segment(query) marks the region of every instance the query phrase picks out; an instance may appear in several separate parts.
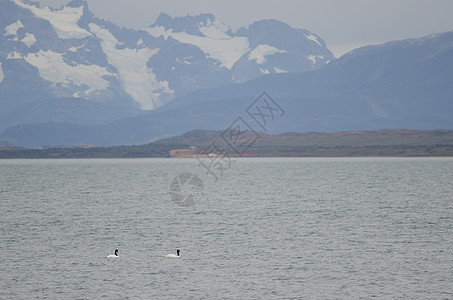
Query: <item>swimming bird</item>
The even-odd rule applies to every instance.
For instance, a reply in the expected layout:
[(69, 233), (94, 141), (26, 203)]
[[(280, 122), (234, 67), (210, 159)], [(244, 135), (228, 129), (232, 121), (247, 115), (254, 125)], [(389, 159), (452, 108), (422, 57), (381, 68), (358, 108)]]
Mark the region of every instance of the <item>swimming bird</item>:
[(176, 255), (174, 254), (167, 254), (166, 257), (172, 258), (176, 258), (180, 257), (180, 251), (181, 250), (177, 249), (177, 253)]
[(105, 257), (107, 258), (114, 258), (119, 257), (118, 253), (118, 249), (115, 249), (114, 255), (109, 255)]

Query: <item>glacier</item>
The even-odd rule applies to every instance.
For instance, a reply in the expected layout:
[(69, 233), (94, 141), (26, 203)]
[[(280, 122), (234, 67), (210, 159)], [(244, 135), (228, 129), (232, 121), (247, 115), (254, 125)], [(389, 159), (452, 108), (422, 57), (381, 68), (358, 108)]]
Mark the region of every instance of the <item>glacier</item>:
[(91, 36), (91, 33), (80, 27), (77, 24), (83, 14), (83, 6), (77, 7), (77, 8), (65, 6), (60, 10), (52, 10), (48, 7), (39, 8), (35, 6), (25, 4), (18, 0), (13, 0), (17, 5), (23, 8), (30, 10), (36, 17), (44, 19), (48, 21), (54, 27), (56, 32), (61, 39), (72, 39), (70, 38), (80, 39)]
[(83, 88), (84, 85), (90, 88), (86, 92), (87, 95), (96, 90), (104, 90), (109, 86), (109, 82), (102, 77), (105, 76), (115, 76), (104, 68), (96, 65), (88, 65), (78, 64), (74, 66), (70, 66), (64, 61), (61, 53), (54, 52), (50, 50), (46, 51), (41, 50), (36, 53), (31, 53), (24, 57), (26, 61), (37, 68), (41, 77), (55, 84), (62, 84), (64, 87), (73, 84)]
[(168, 88), (168, 81), (158, 81), (152, 69), (147, 67), (147, 61), (154, 55), (159, 52), (159, 49), (151, 49), (147, 48), (135, 49), (127, 49), (129, 48), (119, 49), (116, 47), (120, 42), (107, 30), (93, 23), (89, 23), (90, 30), (100, 38), (102, 47), (107, 55), (109, 61), (117, 70), (125, 91), (132, 96), (135, 101), (138, 102), (143, 110), (150, 110), (163, 105), (165, 101), (162, 95), (170, 95), (174, 92)]

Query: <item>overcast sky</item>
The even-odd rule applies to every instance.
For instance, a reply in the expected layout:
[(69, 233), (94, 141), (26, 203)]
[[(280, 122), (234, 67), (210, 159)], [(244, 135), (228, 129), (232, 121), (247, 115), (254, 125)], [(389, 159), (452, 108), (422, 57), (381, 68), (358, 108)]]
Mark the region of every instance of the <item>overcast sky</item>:
[[(388, 41), (423, 36), (428, 34), (453, 30), (453, 0), (448, 0), (87, 0), (90, 10), (96, 15), (110, 20), (118, 25), (134, 28), (142, 28), (152, 25), (161, 11), (174, 17), (178, 16), (193, 15), (206, 12), (214, 14), (234, 31), (242, 26), (246, 27), (252, 22), (263, 19), (276, 19), (284, 22), (295, 28), (303, 28), (311, 31), (325, 40), (329, 49), (338, 57), (354, 48), (365, 45), (382, 43)], [(57, 7), (69, 1), (63, 0), (40, 0), (39, 2)]]

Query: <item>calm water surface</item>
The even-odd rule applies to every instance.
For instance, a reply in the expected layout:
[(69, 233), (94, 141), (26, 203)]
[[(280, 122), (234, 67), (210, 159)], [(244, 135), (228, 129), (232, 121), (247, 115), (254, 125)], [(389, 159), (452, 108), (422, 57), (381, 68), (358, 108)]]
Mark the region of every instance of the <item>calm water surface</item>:
[[(453, 158), (300, 158), (254, 159), (236, 159), (217, 182), (193, 159), (25, 160), (0, 160), (0, 299), (50, 298), (55, 299), (176, 299), (180, 298), (273, 299), (307, 298), (312, 299), (359, 298), (380, 298), (453, 299)], [(204, 185), (204, 196), (196, 206), (184, 207), (175, 204), (168, 193), (171, 180), (183, 171), (198, 174)], [(175, 253), (176, 249), (181, 249), (181, 258), (165, 258), (166, 253)], [(117, 248), (120, 252), (120, 258), (106, 259)]]

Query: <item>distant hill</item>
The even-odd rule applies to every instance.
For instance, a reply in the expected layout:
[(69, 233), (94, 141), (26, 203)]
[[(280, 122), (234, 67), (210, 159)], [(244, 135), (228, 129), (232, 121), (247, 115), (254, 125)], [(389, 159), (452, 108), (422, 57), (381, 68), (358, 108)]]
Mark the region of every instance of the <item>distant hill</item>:
[(239, 149), (235, 149), (235, 144), (229, 141), (229, 135), (225, 135), (225, 131), (210, 131), (194, 130), (180, 136), (158, 141), (152, 144), (170, 145), (187, 145), (189, 149), (198, 149), (194, 154), (209, 154), (207, 149), (211, 149), (214, 142), (216, 149), (221, 149), (220, 153), (225, 152), (233, 156), (248, 156), (256, 157), (265, 156), (372, 156), (453, 156), (453, 130), (446, 130), (421, 131), (417, 130), (391, 130), (361, 131), (326, 133), (288, 133), (277, 135), (270, 135), (259, 132), (255, 141), (253, 134), (244, 138), (238, 144), (245, 144)]
[[(431, 130), (427, 131), (403, 129), (405, 130), (386, 130), (364, 131), (352, 131), (328, 133), (315, 132), (307, 133), (285, 133), (277, 135), (271, 135), (260, 132), (256, 132), (259, 136), (251, 149), (271, 147), (342, 147), (349, 146), (353, 147), (372, 146), (399, 146), (403, 145), (408, 146), (433, 145), (453, 145), (453, 130)], [(225, 141), (222, 137), (223, 131), (197, 130), (187, 132), (183, 135), (157, 141), (151, 144), (180, 145), (188, 145), (203, 148), (214, 142), (226, 148)]]
[(388, 130), (323, 133), (288, 133), (277, 135), (270, 135), (260, 132), (256, 133), (259, 137), (254, 139), (254, 133), (248, 135), (252, 140), (243, 139), (242, 142), (254, 141), (246, 144), (246, 148), (240, 154), (228, 144), (229, 136), (222, 131), (193, 130), (182, 135), (157, 141), (146, 145), (84, 148), (25, 149), (0, 149), (0, 158), (106, 158), (159, 157), (193, 157), (193, 155), (208, 155), (212, 154), (223, 155), (253, 157), (319, 157), (332, 156), (349, 157), (372, 156), (395, 156), (399, 157), (418, 156), (453, 156), (453, 130), (434, 130), (430, 131), (408, 130)]

